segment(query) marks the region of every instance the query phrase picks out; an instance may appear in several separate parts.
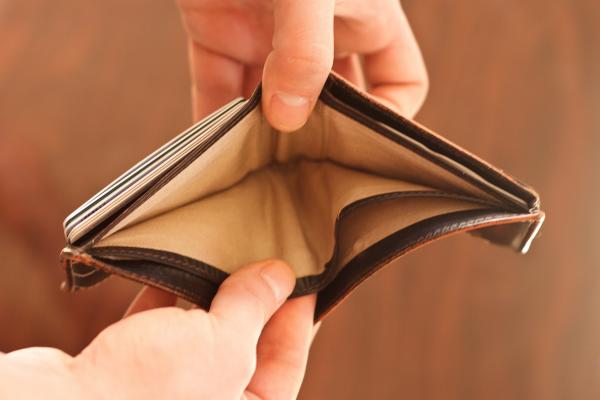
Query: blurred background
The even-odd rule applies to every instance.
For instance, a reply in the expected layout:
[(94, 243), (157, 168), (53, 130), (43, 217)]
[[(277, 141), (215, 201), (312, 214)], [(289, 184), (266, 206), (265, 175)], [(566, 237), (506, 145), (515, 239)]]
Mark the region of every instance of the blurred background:
[[(540, 193), (548, 218), (529, 255), (522, 256), (466, 235), (451, 237), (402, 258), (365, 283), (325, 321), (313, 347), (301, 399), (595, 399), (600, 397), (600, 232), (600, 9), (597, 0), (462, 0), (408, 0), (403, 3), (423, 51), (430, 73), (432, 91), (417, 120), (534, 186)], [(0, 350), (5, 352), (32, 345), (56, 346), (74, 355), (105, 326), (119, 319), (139, 286), (114, 277), (99, 287), (73, 295), (58, 291), (63, 275), (57, 258), (63, 243), (61, 222), (68, 213), (135, 162), (191, 123), (185, 39), (175, 5), (171, 1), (111, 0), (84, 2), (77, 0), (0, 0), (0, 313)]]

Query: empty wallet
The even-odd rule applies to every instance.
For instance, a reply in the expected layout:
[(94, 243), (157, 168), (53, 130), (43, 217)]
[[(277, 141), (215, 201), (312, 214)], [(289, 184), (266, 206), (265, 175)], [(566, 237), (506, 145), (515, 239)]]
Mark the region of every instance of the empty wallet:
[(535, 191), (482, 160), (418, 124), (404, 118), (334, 74), (330, 74), (306, 125), (292, 133), (282, 133), (271, 127), (262, 112), (260, 84), (250, 98), (234, 100), (155, 151), (74, 211), (64, 222), (67, 244), (60, 255), (66, 272), (65, 288), (72, 290), (94, 286), (113, 274), (169, 291), (206, 309), (223, 280), (242, 265), (273, 257), (286, 261), (294, 270), (297, 278), (292, 297), (317, 292), (316, 321), (326, 314), (368, 276), (396, 258), (427, 243), (458, 232), (470, 231), (492, 242), (526, 253), (545, 218)]

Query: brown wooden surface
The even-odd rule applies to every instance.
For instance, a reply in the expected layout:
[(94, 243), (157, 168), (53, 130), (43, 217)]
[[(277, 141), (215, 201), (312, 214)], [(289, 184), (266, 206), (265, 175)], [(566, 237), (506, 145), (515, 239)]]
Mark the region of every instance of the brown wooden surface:
[[(598, 242), (600, 223), (600, 75), (600, 8), (595, 0), (463, 1), (410, 0), (404, 4), (428, 63), (432, 83), (430, 96), (418, 120), (533, 185), (540, 193), (548, 218), (541, 237), (525, 257), (465, 235), (456, 236), (409, 255), (372, 278), (328, 318), (315, 342), (301, 399), (592, 399), (600, 397), (600, 246)], [(60, 224), (66, 214), (135, 161), (188, 125), (190, 118), (184, 38), (175, 7), (168, 1), (117, 0), (88, 2), (73, 0), (6, 0), (0, 3), (0, 342), (0, 351), (35, 345), (52, 345), (75, 353), (103, 327), (118, 318), (138, 286), (118, 279), (74, 296), (57, 291), (63, 275), (56, 260), (63, 242)]]

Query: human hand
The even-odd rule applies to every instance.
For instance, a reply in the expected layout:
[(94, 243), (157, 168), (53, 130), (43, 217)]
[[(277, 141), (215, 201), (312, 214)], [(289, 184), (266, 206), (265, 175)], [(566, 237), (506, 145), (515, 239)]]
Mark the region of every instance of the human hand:
[(267, 261), (250, 265), (233, 274), (221, 285), (208, 312), (200, 309), (185, 310), (174, 307), (162, 307), (173, 300), (167, 293), (148, 287), (131, 306), (128, 316), (102, 331), (81, 354), (73, 359), (55, 349), (25, 349), (0, 357), (0, 395), (35, 396), (47, 398), (134, 399), (164, 398), (175, 399), (296, 399), (305, 370), (310, 343), (314, 334), (313, 319), (315, 296), (308, 296), (285, 301), (293, 289), (295, 278), (292, 270), (280, 261)]
[(271, 125), (282, 131), (291, 131), (299, 128), (305, 123), (332, 68), (344, 77), (407, 117), (412, 117), (418, 111), (427, 93), (428, 79), (421, 53), (398, 0), (188, 0), (178, 0), (189, 39), (189, 48), (195, 117), (201, 118), (236, 97), (249, 95), (262, 77), (263, 87), (262, 103), (264, 112)]

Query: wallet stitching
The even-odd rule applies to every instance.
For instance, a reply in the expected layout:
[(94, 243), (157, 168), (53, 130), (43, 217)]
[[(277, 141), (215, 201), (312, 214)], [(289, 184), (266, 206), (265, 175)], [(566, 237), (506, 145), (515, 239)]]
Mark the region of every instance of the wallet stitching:
[[(191, 292), (184, 288), (176, 286), (169, 282), (162, 279), (158, 278), (145, 274), (137, 273), (118, 266), (113, 266), (109, 264), (101, 262), (109, 269), (109, 273), (111, 269), (116, 273), (123, 276), (140, 281), (144, 283), (148, 282), (156, 284), (162, 286), (171, 290), (178, 294), (183, 294), (185, 298), (192, 299), (197, 299), (200, 297)], [(178, 273), (180, 276), (191, 275), (185, 271), (178, 270), (173, 268), (171, 272), (175, 272), (176, 276)]]
[(110, 247), (102, 247), (91, 249), (90, 254), (102, 256), (103, 255), (120, 255), (124, 254), (129, 255), (138, 255), (143, 256), (147, 255), (160, 260), (172, 261), (185, 266), (196, 267), (192, 263), (184, 259), (177, 259), (174, 257), (167, 254), (161, 253), (151, 253), (150, 251), (155, 249), (147, 249), (141, 250), (141, 248), (125, 247), (119, 247), (118, 248)]
[[(204, 296), (199, 296), (191, 292), (184, 288), (176, 286), (165, 280), (136, 272), (130, 271), (117, 265), (112, 265), (96, 258), (92, 256), (66, 256), (66, 260), (75, 261), (93, 267), (111, 274), (107, 278), (114, 274), (122, 276), (144, 284), (152, 283), (166, 290), (170, 290), (177, 295), (195, 303), (199, 299), (203, 298), (208, 301), (209, 299)], [(88, 286), (80, 286), (74, 283), (73, 288), (77, 290), (88, 289), (102, 283), (105, 279)], [(181, 276), (190, 275), (194, 276), (187, 271), (183, 271), (172, 268), (171, 271)], [(72, 266), (68, 268), (72, 271)]]
[(444, 198), (449, 198), (461, 200), (465, 200), (484, 205), (496, 207), (497, 205), (482, 199), (476, 198), (466, 195), (442, 191), (416, 190), (418, 191), (408, 191), (392, 192), (371, 196), (356, 201), (341, 209), (340, 216), (354, 210), (367, 203), (407, 197), (422, 197), (435, 198), (439, 197)]
[(102, 247), (90, 249), (89, 253), (98, 256), (115, 255), (119, 256), (126, 255), (148, 257), (150, 261), (160, 260), (161, 261), (169, 261), (173, 263), (177, 266), (189, 267), (193, 271), (185, 271), (189, 273), (196, 272), (211, 273), (214, 278), (221, 280), (222, 277), (227, 275), (226, 273), (201, 261), (189, 258), (185, 256), (156, 249), (127, 247), (113, 246), (115, 247)]

